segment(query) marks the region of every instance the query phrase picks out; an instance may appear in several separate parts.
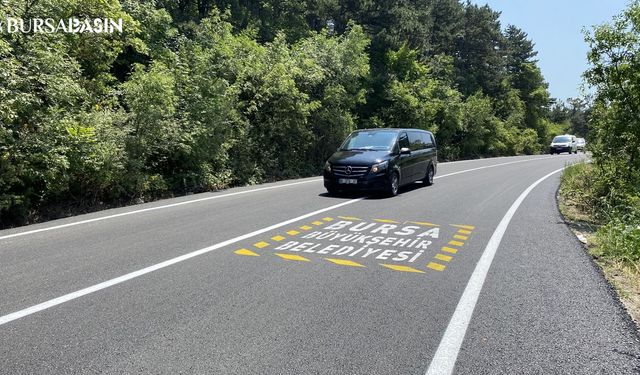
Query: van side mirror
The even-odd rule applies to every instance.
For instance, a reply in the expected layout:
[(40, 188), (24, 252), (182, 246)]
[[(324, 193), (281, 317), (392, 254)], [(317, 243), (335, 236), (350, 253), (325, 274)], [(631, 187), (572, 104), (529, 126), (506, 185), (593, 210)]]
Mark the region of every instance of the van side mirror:
[(409, 148), (405, 147), (404, 147), (400, 149), (400, 154), (403, 155), (407, 155), (411, 154), (411, 152)]

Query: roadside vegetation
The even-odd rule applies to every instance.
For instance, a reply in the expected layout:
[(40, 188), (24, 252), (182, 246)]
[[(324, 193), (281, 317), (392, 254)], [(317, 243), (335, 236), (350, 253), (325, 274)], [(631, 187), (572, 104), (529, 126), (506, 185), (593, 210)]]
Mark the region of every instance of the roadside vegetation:
[(0, 17), (67, 19), (73, 17), (124, 19), (123, 34), (0, 33), (0, 227), (18, 225), (86, 210), (180, 194), (317, 174), (326, 159), (352, 129), (370, 127), (416, 127), (436, 133), (441, 160), (540, 153), (555, 134), (582, 131), (572, 127), (584, 113), (584, 102), (553, 103), (535, 57), (534, 43), (517, 26), (500, 24), (498, 11), (457, 0), (424, 0), (408, 2), (371, 1), (173, 0), (140, 1), (132, 0), (4, 0), (0, 6)]
[(591, 254), (603, 268), (607, 276), (620, 291), (621, 297), (628, 307), (636, 322), (640, 324), (640, 74), (640, 3), (634, 1), (627, 10), (609, 23), (597, 27), (587, 34), (586, 39), (590, 46), (589, 59), (592, 68), (585, 73), (586, 82), (596, 90), (589, 120), (590, 142), (588, 148), (592, 153), (592, 163), (573, 166), (565, 170), (560, 191), (561, 209), (577, 230), (585, 234)]

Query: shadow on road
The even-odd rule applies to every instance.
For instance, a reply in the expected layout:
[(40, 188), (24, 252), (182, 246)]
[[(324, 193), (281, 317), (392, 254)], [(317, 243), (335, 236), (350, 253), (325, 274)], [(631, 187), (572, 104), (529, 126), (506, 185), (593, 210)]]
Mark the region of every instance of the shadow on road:
[[(333, 199), (340, 199), (344, 200), (360, 198), (364, 197), (364, 198), (368, 200), (372, 200), (387, 199), (391, 197), (382, 192), (369, 192), (347, 191), (341, 192), (337, 194), (332, 195), (325, 191), (317, 196)], [(398, 196), (411, 192), (415, 190), (428, 187), (421, 182), (415, 182), (408, 185), (404, 186), (399, 189)]]

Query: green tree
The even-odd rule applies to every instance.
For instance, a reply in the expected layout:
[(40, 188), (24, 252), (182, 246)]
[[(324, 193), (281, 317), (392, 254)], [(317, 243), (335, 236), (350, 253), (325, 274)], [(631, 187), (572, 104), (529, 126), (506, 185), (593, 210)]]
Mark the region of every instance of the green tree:
[(625, 190), (630, 189), (637, 191), (640, 184), (640, 77), (638, 73), (640, 69), (640, 18), (640, 3), (635, 1), (622, 14), (614, 18), (613, 23), (596, 26), (591, 33), (587, 33), (585, 38), (590, 48), (588, 57), (591, 67), (585, 74), (586, 80), (596, 91), (591, 117), (592, 149), (595, 163), (600, 167), (607, 196), (619, 194), (619, 189)]
[(458, 57), (455, 62), (458, 73), (458, 84), (462, 93), (466, 95), (473, 95), (479, 90), (488, 96), (496, 97), (503, 92), (504, 65), (500, 48), (503, 38), (500, 27), (499, 17), (500, 13), (494, 11), (487, 6), (476, 6), (468, 3), (465, 8), (462, 29), (462, 38), (458, 39), (457, 49)]
[(538, 133), (539, 143), (545, 145), (550, 135), (547, 133), (547, 129), (544, 124), (544, 120), (547, 116), (550, 99), (548, 91), (548, 86), (537, 64), (537, 60), (532, 59), (538, 54), (534, 49), (534, 44), (528, 39), (527, 34), (513, 25), (509, 25), (505, 31), (504, 48), (506, 73), (511, 87), (517, 91), (525, 107), (525, 115), (521, 127), (533, 129)]

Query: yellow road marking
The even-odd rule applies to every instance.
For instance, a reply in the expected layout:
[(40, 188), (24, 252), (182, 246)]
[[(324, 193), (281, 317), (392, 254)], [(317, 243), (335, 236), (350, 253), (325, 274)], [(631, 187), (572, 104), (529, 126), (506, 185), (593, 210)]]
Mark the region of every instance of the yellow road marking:
[(304, 230), (308, 230), (312, 229), (312, 227), (305, 225), (303, 226), (301, 226), (300, 229)]
[(276, 253), (274, 254), (286, 260), (300, 261), (304, 261), (309, 262), (310, 260), (301, 256), (293, 254), (280, 253)]
[(428, 222), (409, 221), (408, 221), (408, 223), (416, 224), (418, 225), (425, 226), (436, 227), (440, 225)]
[(394, 220), (384, 219), (374, 219), (374, 221), (384, 223), (393, 223), (398, 224), (399, 222)]
[(280, 235), (275, 235), (277, 236), (271, 237), (272, 240), (277, 241), (281, 241), (285, 239), (286, 238)]
[(293, 236), (299, 234), (300, 232), (295, 230), (292, 230), (285, 232), (289, 235)]
[(457, 249), (449, 247), (442, 247), (442, 251), (454, 254), (455, 254), (459, 251)]
[(473, 226), (467, 225), (463, 225), (451, 224), (451, 226), (463, 229), (472, 230), (476, 228)]
[(344, 266), (361, 267), (365, 267), (364, 265), (348, 260), (341, 259), (325, 258), (326, 260), (336, 264)]
[(466, 235), (468, 235), (472, 233), (470, 230), (460, 229), (459, 228), (458, 233)]
[(399, 265), (391, 264), (379, 264), (382, 265), (382, 266), (393, 270), (405, 272), (421, 273), (425, 273), (426, 272), (411, 267)]
[(255, 243), (253, 246), (257, 248), (261, 249), (265, 247), (269, 246), (269, 243), (262, 241), (261, 242)]
[(324, 224), (320, 221), (315, 221), (311, 223), (315, 225), (316, 225), (316, 226)]
[(445, 266), (437, 263), (431, 262), (426, 266), (429, 268), (438, 271), (442, 271), (447, 267)]
[(457, 241), (449, 241), (448, 243), (449, 245), (458, 246), (463, 246), (464, 244), (463, 242)]
[(233, 252), (236, 253), (234, 254), (249, 256), (260, 256), (260, 255), (250, 250), (246, 249), (242, 248), (244, 249), (239, 249)]
[(328, 217), (322, 218), (323, 221), (329, 222), (334, 220), (335, 219)]
[(468, 238), (468, 236), (458, 235), (454, 235), (453, 238), (463, 240), (467, 240)]
[(348, 216), (339, 216), (337, 217), (345, 220), (363, 220), (361, 219), (356, 217)]
[(435, 258), (442, 261), (449, 262), (452, 258), (452, 257), (447, 255), (441, 254), (437, 254), (436, 253)]

